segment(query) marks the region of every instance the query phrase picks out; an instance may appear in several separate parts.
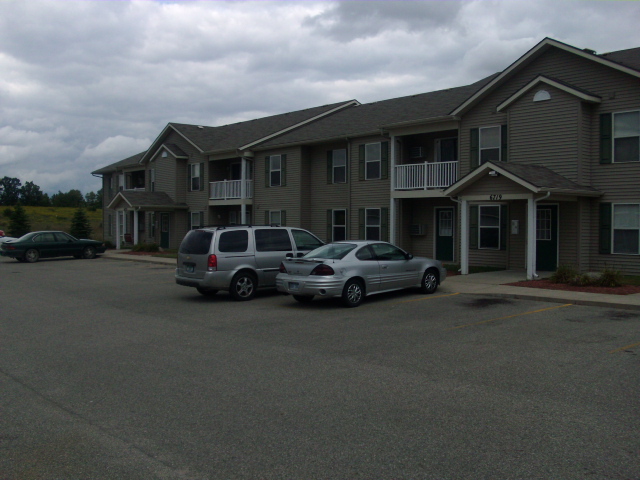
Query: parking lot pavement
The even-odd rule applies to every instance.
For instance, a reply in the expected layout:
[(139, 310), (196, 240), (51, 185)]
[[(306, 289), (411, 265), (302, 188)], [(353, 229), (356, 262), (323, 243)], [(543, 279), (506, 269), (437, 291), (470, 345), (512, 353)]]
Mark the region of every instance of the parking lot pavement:
[(25, 265), (1, 258), (0, 372), (3, 413), (0, 417), (0, 478), (541, 478), (584, 479), (638, 478), (640, 474), (637, 432), (640, 427), (639, 388), (640, 314), (636, 311), (442, 291), (430, 296), (411, 291), (373, 296), (357, 309), (348, 309), (332, 298), (303, 305), (274, 292), (261, 292), (253, 302), (235, 302), (225, 293), (209, 299), (174, 283), (172, 266), (101, 259), (89, 261), (59, 259)]

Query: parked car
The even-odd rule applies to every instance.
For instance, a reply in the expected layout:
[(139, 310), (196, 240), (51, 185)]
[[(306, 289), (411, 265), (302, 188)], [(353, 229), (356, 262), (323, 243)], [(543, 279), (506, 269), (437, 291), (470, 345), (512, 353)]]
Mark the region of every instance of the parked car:
[(3, 243), (7, 241), (14, 240), (17, 238), (13, 237), (5, 236), (3, 233), (5, 232), (0, 231), (1, 234), (2, 232), (2, 235), (0, 235), (0, 243)]
[(62, 231), (39, 231), (29, 233), (17, 239), (0, 244), (0, 255), (17, 259), (18, 261), (32, 263), (36, 262), (41, 258), (49, 257), (70, 256), (77, 258), (93, 259), (99, 253), (103, 253), (106, 249), (105, 244), (98, 241), (86, 239), (78, 239)]
[(327, 244), (310, 252), (301, 258), (287, 258), (282, 263), (276, 281), (278, 291), (290, 294), (298, 301), (303, 303), (310, 302), (315, 296), (324, 297), (340, 296), (347, 307), (357, 307), (368, 295), (413, 287), (419, 287), (423, 293), (432, 294), (446, 277), (446, 270), (439, 261), (421, 257), (416, 257), (389, 243), (376, 241), (344, 241)]
[(299, 228), (272, 226), (221, 226), (196, 229), (187, 233), (179, 248), (175, 278), (177, 284), (196, 288), (198, 292), (204, 295), (215, 295), (219, 290), (228, 291), (235, 300), (249, 300), (254, 297), (258, 288), (275, 287), (275, 279), (280, 264), (285, 257), (299, 257), (320, 246), (324, 243), (310, 232)]

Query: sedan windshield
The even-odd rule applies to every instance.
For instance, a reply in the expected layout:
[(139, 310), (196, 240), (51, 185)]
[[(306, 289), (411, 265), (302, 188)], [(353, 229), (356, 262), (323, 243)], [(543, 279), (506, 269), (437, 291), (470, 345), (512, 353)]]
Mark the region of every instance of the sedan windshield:
[(344, 243), (335, 243), (322, 246), (306, 254), (303, 258), (333, 259), (341, 259), (345, 257), (349, 252), (356, 248), (356, 244)]

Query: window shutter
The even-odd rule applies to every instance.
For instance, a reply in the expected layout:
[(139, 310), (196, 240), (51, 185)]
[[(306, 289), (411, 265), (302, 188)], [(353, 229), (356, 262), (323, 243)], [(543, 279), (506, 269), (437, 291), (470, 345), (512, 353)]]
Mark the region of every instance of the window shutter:
[[(265, 160), (265, 187), (270, 187), (270, 157), (266, 155)], [(268, 210), (267, 213), (268, 215)]]
[(327, 184), (331, 184), (333, 181), (333, 151), (328, 149), (327, 154)]
[(600, 164), (608, 164), (612, 163), (612, 114), (610, 113), (600, 115)]
[(599, 253), (602, 254), (611, 254), (611, 240), (612, 218), (612, 203), (600, 203), (600, 230)]
[(366, 145), (363, 144), (359, 145), (359, 180), (361, 181), (365, 180), (365, 146)]
[(326, 234), (327, 232), (326, 240), (327, 242), (331, 242), (333, 238), (332, 234), (333, 234), (332, 230), (333, 218), (333, 213), (331, 209), (327, 209), (327, 223)]
[(506, 162), (508, 161), (508, 152), (507, 129), (507, 125), (502, 125), (501, 128), (501, 161)]
[(270, 212), (269, 210), (265, 210), (265, 220), (264, 224), (266, 225), (270, 225)]
[(387, 179), (389, 175), (389, 142), (381, 142), (381, 179)]
[(388, 217), (389, 209), (387, 208), (381, 208), (381, 213), (380, 211), (381, 219), (381, 240), (384, 241), (389, 241), (389, 226)]
[(469, 208), (469, 249), (478, 249), (478, 233), (479, 211), (479, 207), (476, 205), (471, 205)]
[(359, 209), (359, 239), (364, 240), (366, 235), (365, 228), (365, 209)]
[(286, 186), (286, 159), (287, 155), (283, 154), (282, 156), (281, 154), (281, 181), (280, 185), (282, 186)]
[(507, 246), (508, 218), (508, 209), (507, 205), (500, 205), (500, 250), (506, 250)]
[(471, 170), (479, 166), (479, 128), (475, 128), (470, 130), (470, 164)]

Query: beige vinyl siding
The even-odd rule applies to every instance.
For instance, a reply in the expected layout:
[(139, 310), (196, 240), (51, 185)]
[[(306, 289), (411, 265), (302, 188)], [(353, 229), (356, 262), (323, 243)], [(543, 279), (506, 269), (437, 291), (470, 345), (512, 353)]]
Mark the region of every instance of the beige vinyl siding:
[(468, 187), (464, 192), (464, 196), (479, 195), (486, 195), (489, 202), (489, 196), (497, 194), (526, 194), (530, 193), (527, 189), (515, 183), (510, 179), (503, 176), (493, 177), (487, 174), (484, 177)]
[[(301, 148), (297, 147), (257, 152), (254, 161), (254, 198), (253, 223), (258, 224), (263, 224), (265, 219), (265, 211), (278, 210), (286, 210), (286, 226), (299, 227), (301, 222), (301, 204), (302, 193), (301, 170)], [(265, 187), (265, 158), (271, 155), (286, 155), (286, 186)]]
[[(580, 209), (577, 202), (560, 202), (558, 210), (559, 235), (558, 256), (558, 265), (572, 265), (578, 267), (580, 263), (580, 240), (578, 237), (580, 229), (579, 222), (580, 217), (579, 214)], [(545, 205), (541, 203), (537, 205)]]
[[(423, 256), (431, 258), (435, 258), (435, 250), (436, 218), (435, 209), (439, 207), (449, 207), (454, 208), (454, 261), (459, 264), (459, 257), (456, 249), (459, 242), (459, 210), (457, 204), (446, 199), (442, 198), (423, 198), (421, 199), (405, 199), (401, 201), (403, 214), (398, 216), (397, 228), (400, 230), (399, 238), (401, 238), (400, 246), (417, 256)], [(424, 226), (424, 235), (410, 235), (410, 226), (414, 224), (419, 224)]]
[(309, 147), (303, 147), (300, 153), (301, 157), (300, 186), (300, 222), (299, 227), (312, 231), (318, 238), (323, 238), (321, 234), (321, 230), (313, 230), (312, 225), (313, 208), (311, 198), (313, 189), (315, 188), (312, 170), (313, 160), (311, 154), (312, 149)]
[[(526, 252), (527, 238), (527, 201), (511, 201), (508, 208), (509, 217), (507, 237), (508, 245), (508, 268), (513, 269), (525, 269), (527, 256)], [(517, 220), (519, 224), (518, 234), (512, 234), (511, 223), (512, 220)]]
[[(579, 127), (581, 116), (580, 101), (574, 96), (547, 85), (542, 85), (532, 89), (511, 105), (509, 109), (508, 127), (509, 163), (520, 163), (536, 165), (543, 165), (557, 173), (577, 182), (578, 175)], [(532, 97), (541, 89), (546, 90), (551, 96), (550, 100), (534, 102)]]

